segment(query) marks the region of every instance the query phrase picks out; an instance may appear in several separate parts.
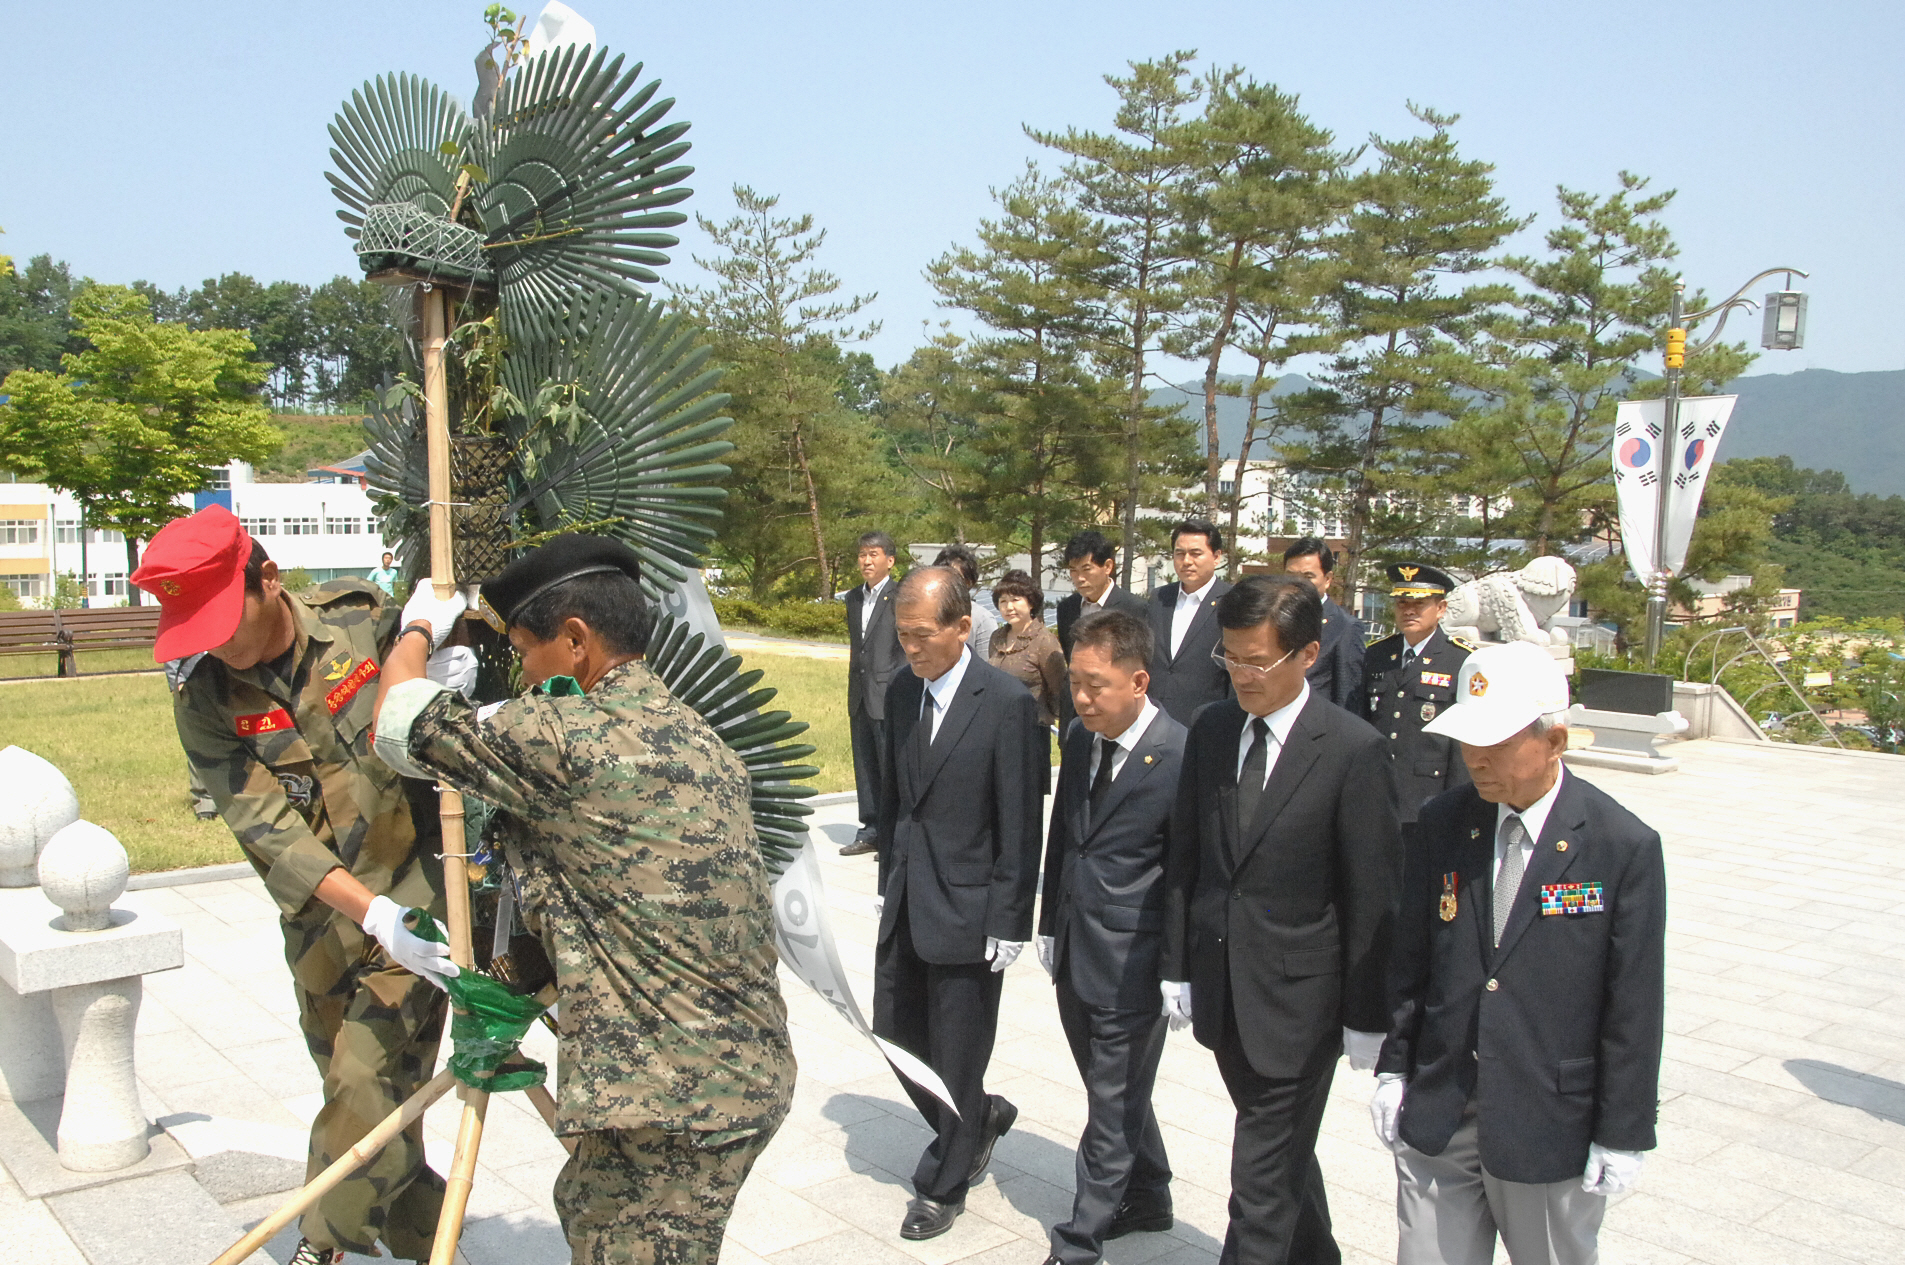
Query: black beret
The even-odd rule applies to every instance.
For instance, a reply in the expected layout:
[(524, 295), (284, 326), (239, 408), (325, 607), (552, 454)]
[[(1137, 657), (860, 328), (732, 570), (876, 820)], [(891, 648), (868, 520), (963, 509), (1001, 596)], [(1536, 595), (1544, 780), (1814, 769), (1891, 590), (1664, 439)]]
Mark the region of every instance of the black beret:
[(521, 557), (480, 586), (479, 609), (485, 620), (502, 633), (527, 603), (558, 584), (580, 576), (597, 573), (618, 572), (640, 582), (640, 557), (625, 542), (602, 535), (574, 533), (559, 535)]
[(1405, 598), (1443, 597), (1457, 586), (1457, 581), (1441, 570), (1423, 563), (1392, 563), (1386, 569), (1392, 585), (1391, 596)]

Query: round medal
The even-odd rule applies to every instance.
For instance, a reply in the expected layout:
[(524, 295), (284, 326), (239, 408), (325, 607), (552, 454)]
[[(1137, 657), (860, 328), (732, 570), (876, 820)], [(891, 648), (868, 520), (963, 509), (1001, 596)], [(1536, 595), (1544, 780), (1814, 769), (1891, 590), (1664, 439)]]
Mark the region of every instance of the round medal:
[(1437, 712), (1436, 704), (1432, 702), (1421, 703), (1420, 712), (1421, 719), (1425, 722), (1433, 720)]

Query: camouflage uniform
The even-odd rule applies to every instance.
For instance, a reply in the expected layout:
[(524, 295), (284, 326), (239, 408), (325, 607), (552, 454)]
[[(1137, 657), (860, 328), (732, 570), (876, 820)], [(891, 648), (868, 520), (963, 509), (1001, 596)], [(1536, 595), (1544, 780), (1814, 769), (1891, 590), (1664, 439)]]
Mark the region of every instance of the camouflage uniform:
[(393, 687), (385, 700), (377, 746), (387, 760), (497, 805), (503, 844), (522, 887), (525, 917), (538, 931), (556, 971), (559, 996), (558, 1131), (581, 1140), (557, 1181), (554, 1199), (578, 1264), (715, 1262), (732, 1201), (754, 1160), (785, 1116), (796, 1076), (784, 1005), (778, 989), (769, 883), (752, 824), (749, 775), (737, 756), (638, 661), (615, 667), (586, 695), (566, 678), (479, 715), (460, 697), (422, 679)]
[[(305, 1039), (323, 1080), (324, 1104), (313, 1124), (307, 1173), (316, 1176), (426, 1082), (434, 1069), (445, 1011), (442, 992), (396, 965), (356, 923), (314, 898), (315, 887), (331, 869), (342, 866), (374, 893), (442, 915), (444, 902), (433, 797), (426, 785), (409, 784), (370, 753), (377, 674), (398, 614), (372, 585), (344, 580), (290, 601), (297, 626), (288, 681), (264, 664), (239, 672), (208, 656), (197, 664), (176, 695), (175, 718), (189, 762), (278, 906)], [(302, 1233), (318, 1246), (366, 1253), (379, 1238), (400, 1257), (427, 1259), (442, 1198), (443, 1180), (426, 1167), (420, 1122), (318, 1202), (302, 1219)]]

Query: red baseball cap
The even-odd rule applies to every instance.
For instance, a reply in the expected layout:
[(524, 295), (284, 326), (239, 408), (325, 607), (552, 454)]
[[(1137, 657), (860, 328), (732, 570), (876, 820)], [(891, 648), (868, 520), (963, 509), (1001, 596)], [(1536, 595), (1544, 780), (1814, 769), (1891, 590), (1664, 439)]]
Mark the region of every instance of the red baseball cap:
[(154, 650), (155, 661), (163, 663), (219, 647), (232, 637), (241, 622), (244, 602), (244, 571), (252, 551), (252, 540), (232, 511), (216, 504), (165, 525), (150, 541), (130, 582), (158, 598), (161, 610)]

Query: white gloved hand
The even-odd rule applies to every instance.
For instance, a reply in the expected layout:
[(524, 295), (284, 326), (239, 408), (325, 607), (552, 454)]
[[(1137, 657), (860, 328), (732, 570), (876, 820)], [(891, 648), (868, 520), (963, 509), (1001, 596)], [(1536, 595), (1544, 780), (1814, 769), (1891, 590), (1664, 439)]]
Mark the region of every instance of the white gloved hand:
[(1407, 1088), (1407, 1079), (1400, 1073), (1381, 1073), (1376, 1078), (1377, 1086), (1370, 1103), (1370, 1113), (1375, 1132), (1379, 1139), (1394, 1152), (1399, 1152), (1404, 1144), (1399, 1139), (1399, 1115)]
[(1343, 1043), (1352, 1071), (1368, 1071), (1374, 1069), (1378, 1061), (1386, 1034), (1363, 1032), (1345, 1028), (1343, 1032)]
[(1596, 1143), (1591, 1143), (1581, 1187), (1588, 1193), (1612, 1196), (1628, 1190), (1637, 1182), (1644, 1160), (1644, 1152), (1607, 1149)]
[(1190, 983), (1162, 980), (1160, 986), (1163, 1002), (1162, 1014), (1168, 1019), (1170, 1031), (1181, 1031), (1192, 1023), (1192, 996)]
[(1039, 963), (1050, 977), (1055, 978), (1055, 937), (1041, 935), (1036, 937), (1036, 950)]
[(362, 922), (363, 929), (380, 943), (393, 961), (442, 990), (446, 979), (460, 974), (460, 968), (450, 959), (448, 946), (423, 939), (403, 926), (402, 919), (405, 909), (382, 894), (372, 899)]
[(1025, 947), (1025, 942), (1006, 941), (988, 936), (986, 942), (986, 958), (991, 964), (991, 971), (1002, 972), (1013, 963)]
[(426, 665), (426, 674), (429, 680), (468, 698), (472, 695), (476, 682), (479, 664), (475, 651), (470, 646), (444, 646), (430, 655)]
[(447, 599), (437, 599), (434, 586), (427, 578), (418, 581), (402, 612), (399, 628), (407, 627), (416, 622), (422, 622), (430, 625), (433, 651), (440, 648), (468, 606), (460, 589)]

